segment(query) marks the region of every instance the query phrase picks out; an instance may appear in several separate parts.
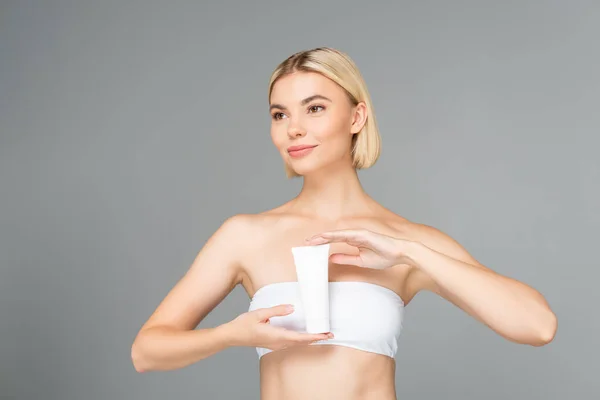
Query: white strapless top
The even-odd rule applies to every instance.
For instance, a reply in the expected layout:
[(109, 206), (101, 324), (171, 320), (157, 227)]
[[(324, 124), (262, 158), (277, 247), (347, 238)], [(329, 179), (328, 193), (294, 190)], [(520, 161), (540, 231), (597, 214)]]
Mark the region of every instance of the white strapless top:
[[(388, 356), (394, 358), (396, 353), (404, 315), (404, 303), (399, 295), (390, 289), (372, 283), (353, 281), (344, 281), (340, 282), (329, 282), (330, 320), (330, 329), (335, 338), (315, 342), (310, 345), (339, 345)], [(282, 304), (294, 304), (294, 310), (290, 315), (271, 317), (270, 324), (301, 332), (306, 332), (302, 304), (300, 297), (298, 282), (279, 282), (266, 285), (258, 289), (250, 301), (249, 311), (276, 306)], [(257, 347), (259, 358), (273, 350)]]

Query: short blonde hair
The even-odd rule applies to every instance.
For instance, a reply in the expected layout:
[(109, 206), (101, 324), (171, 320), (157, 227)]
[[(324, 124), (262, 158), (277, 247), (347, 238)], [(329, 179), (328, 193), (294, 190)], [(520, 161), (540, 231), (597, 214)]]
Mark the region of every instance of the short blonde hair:
[[(341, 51), (327, 47), (319, 47), (313, 49), (297, 52), (279, 64), (273, 72), (269, 81), (268, 98), (270, 102), (274, 84), (281, 78), (295, 72), (316, 72), (338, 84), (346, 92), (351, 103), (355, 105), (362, 101), (366, 104), (367, 112), (367, 119), (361, 131), (353, 136), (352, 150), (353, 166), (357, 169), (365, 169), (373, 166), (379, 157), (381, 149), (381, 140), (369, 92), (366, 84), (359, 70), (351, 58)], [(298, 176), (286, 163), (285, 167), (287, 178)]]

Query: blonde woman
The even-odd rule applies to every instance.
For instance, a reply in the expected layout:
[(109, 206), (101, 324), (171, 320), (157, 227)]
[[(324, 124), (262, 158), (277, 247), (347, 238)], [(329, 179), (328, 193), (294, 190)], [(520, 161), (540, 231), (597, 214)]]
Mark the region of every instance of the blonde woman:
[[(303, 188), (296, 197), (272, 210), (253, 215), (235, 215), (226, 220), (204, 246), (185, 275), (174, 287), (140, 330), (132, 346), (132, 360), (137, 371), (171, 370), (188, 366), (231, 346), (254, 346), (259, 356), (261, 400), (319, 399), (380, 400), (395, 399), (395, 359), (405, 308), (419, 291), (428, 290), (438, 294), (510, 341), (535, 346), (545, 345), (553, 339), (557, 326), (556, 317), (541, 294), (528, 285), (494, 272), (477, 261), (456, 241), (436, 228), (410, 221), (381, 206), (364, 191), (357, 175), (357, 169), (372, 167), (380, 155), (380, 141), (375, 115), (366, 85), (353, 61), (346, 54), (331, 48), (318, 48), (293, 54), (273, 71), (268, 90), (272, 141), (282, 156), (287, 177), (303, 177)], [(331, 333), (311, 334), (305, 333), (303, 316), (294, 310), (299, 304), (295, 269), (291, 247), (330, 243), (330, 304)], [(239, 284), (243, 285), (251, 300), (248, 311), (227, 323), (213, 328), (195, 329), (205, 316)]]

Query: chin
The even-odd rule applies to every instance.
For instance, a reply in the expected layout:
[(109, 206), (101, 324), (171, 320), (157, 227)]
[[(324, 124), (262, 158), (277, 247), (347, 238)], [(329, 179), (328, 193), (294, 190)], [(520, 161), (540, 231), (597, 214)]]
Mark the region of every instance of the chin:
[(294, 165), (294, 163), (292, 163), (288, 164), (288, 166), (292, 171), (301, 176), (311, 175), (312, 174), (322, 169), (321, 166), (313, 165)]

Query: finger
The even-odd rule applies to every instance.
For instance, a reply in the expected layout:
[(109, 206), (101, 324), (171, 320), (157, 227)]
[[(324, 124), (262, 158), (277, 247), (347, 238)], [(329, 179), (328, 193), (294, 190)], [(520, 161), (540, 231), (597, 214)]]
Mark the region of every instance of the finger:
[(292, 304), (283, 304), (272, 307), (258, 309), (254, 311), (261, 322), (267, 320), (272, 317), (277, 316), (283, 316), (292, 313), (294, 309)]
[(287, 339), (293, 342), (298, 343), (308, 343), (317, 341), (330, 339), (334, 337), (333, 333), (329, 332), (320, 334), (314, 334), (304, 333), (292, 331), (287, 331)]
[(352, 265), (361, 267), (363, 264), (361, 257), (358, 255), (351, 255), (340, 253), (336, 253), (331, 255), (329, 259), (332, 263), (339, 264)]
[(306, 243), (315, 245), (318, 244), (323, 244), (333, 242), (344, 242), (355, 246), (366, 243), (368, 239), (368, 231), (362, 230), (344, 229), (346, 230), (329, 231), (320, 233), (306, 239)]

